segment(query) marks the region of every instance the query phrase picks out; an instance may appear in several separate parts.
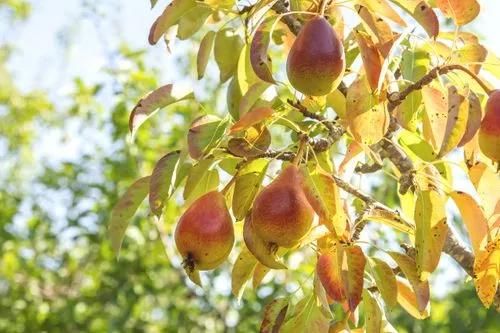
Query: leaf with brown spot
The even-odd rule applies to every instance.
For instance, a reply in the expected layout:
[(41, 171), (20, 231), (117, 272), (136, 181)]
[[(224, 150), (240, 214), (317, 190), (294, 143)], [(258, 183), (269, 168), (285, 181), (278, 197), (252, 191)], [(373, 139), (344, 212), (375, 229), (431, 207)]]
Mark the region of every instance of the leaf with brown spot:
[(172, 97), (172, 92), (173, 84), (168, 84), (151, 92), (141, 99), (131, 112), (129, 119), (129, 129), (133, 137), (139, 127), (151, 116), (158, 110), (171, 104), (184, 100), (194, 98), (194, 95), (191, 93), (180, 98)]
[(456, 147), (465, 133), (466, 129), (469, 108), (469, 104), (464, 96), (467, 96), (469, 92), (467, 90), (462, 93), (461, 94), (455, 86), (448, 86), (448, 112), (445, 132), (438, 156), (438, 158), (441, 158)]
[(231, 278), (232, 294), (240, 301), (243, 294), (246, 283), (251, 277), (258, 262), (256, 258), (252, 254), (244, 244), (242, 244), (242, 249), (235, 262), (232, 271)]
[(451, 53), (451, 63), (457, 63), (462, 64), (467, 67), (471, 69), (474, 73), (478, 74), (481, 68), (481, 63), (485, 61), (488, 53), (487, 49), (479, 43), (467, 43), (467, 44)]
[(467, 121), (465, 132), (457, 146), (461, 147), (472, 140), (478, 131), (480, 127), (482, 118), (482, 107), (479, 99), (475, 93), (470, 90), (467, 99), (468, 104), (467, 108), (468, 112)]
[(289, 304), (289, 300), (285, 298), (277, 298), (272, 301), (265, 306), (263, 312), (263, 318), (262, 323), (260, 329), (260, 333), (275, 333), (280, 332), (280, 329), (286, 316)]
[(387, 131), (389, 124), (390, 117), (386, 107), (385, 102), (380, 102), (377, 97), (370, 93), (370, 88), (365, 76), (360, 76), (357, 80), (352, 83), (347, 92), (347, 120), (350, 130), (357, 142), (367, 145), (371, 145), (376, 143), (382, 139)]
[(423, 138), (434, 147), (434, 151), (438, 151), (440, 148), (444, 139), (444, 135), (448, 117), (447, 118), (448, 110), (447, 96), (439, 89), (433, 87), (425, 86), (422, 90), (422, 95), (425, 107), (425, 111), (423, 115)]
[(381, 308), (378, 302), (369, 290), (364, 290), (363, 293), (364, 315), (364, 326), (366, 330), (366, 333), (380, 333), (382, 328), (382, 319), (383, 313)]
[[(396, 252), (389, 251), (387, 252), (398, 265), (410, 283), (413, 290), (412, 291), (415, 296), (416, 307), (420, 313), (425, 313), (427, 308), (429, 307), (430, 296), (429, 283), (428, 281), (421, 281), (418, 274), (415, 260), (408, 256), (404, 254)], [(398, 285), (398, 302), (399, 300), (399, 283)]]
[(175, 182), (175, 176), (177, 172), (180, 160), (181, 152), (179, 151), (175, 151), (163, 156), (156, 164), (151, 175), (149, 193), (149, 202), (152, 213), (159, 217), (161, 214), (166, 201), (170, 196), (173, 191)]
[(455, 21), (456, 25), (460, 26), (468, 23), (475, 19), (478, 15), (480, 11), (480, 6), (477, 0), (436, 0), (436, 4), (443, 13), (446, 16), (453, 19)]
[(365, 269), (366, 259), (364, 254), (359, 246), (352, 245), (345, 248), (345, 252), (347, 265), (347, 273), (346, 278), (344, 281), (346, 285), (346, 292), (350, 311), (355, 311), (355, 310), (360, 302), (363, 289), (364, 267)]
[(250, 48), (250, 61), (255, 74), (262, 80), (269, 83), (275, 83), (272, 73), (272, 59), (267, 55), (271, 37), (271, 30), (273, 25), (277, 18), (273, 16), (265, 19), (257, 29), (252, 40)]
[(372, 12), (384, 17), (401, 26), (406, 28), (406, 23), (394, 9), (390, 6), (386, 0), (357, 0), (358, 3), (365, 6)]
[(414, 216), (416, 225), (415, 242), (417, 271), (421, 281), (427, 280), (429, 276), (436, 268), (439, 262), (448, 230), (445, 207), (446, 202), (446, 198), (437, 192), (432, 190), (417, 192), (417, 197)]
[(108, 226), (108, 230), (113, 250), (116, 252), (117, 258), (119, 258), (120, 250), (126, 230), (131, 219), (149, 191), (150, 175), (139, 179), (133, 183), (115, 205), (112, 210), (110, 220)]
[(495, 240), (491, 240), (484, 248), (482, 248), (480, 253), (476, 255), (476, 259), (474, 265), (474, 282), (478, 295), (485, 307), (489, 308), (493, 302), (497, 291), (500, 277), (500, 234)]
[(409, 13), (424, 29), (430, 37), (435, 38), (439, 33), (439, 21), (437, 16), (433, 9), (424, 1), (412, 0), (390, 0)]

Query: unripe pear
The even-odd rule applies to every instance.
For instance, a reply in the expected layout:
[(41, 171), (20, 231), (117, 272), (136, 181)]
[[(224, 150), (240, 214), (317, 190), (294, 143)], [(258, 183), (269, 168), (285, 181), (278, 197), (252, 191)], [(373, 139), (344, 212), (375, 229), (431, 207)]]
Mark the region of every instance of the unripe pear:
[(194, 201), (181, 217), (175, 231), (175, 242), (178, 250), (184, 259), (184, 263), (189, 270), (210, 270), (215, 268), (221, 264), (228, 256), (233, 246), (234, 238), (233, 222), (227, 208), (225, 199), (223, 194), (217, 191), (211, 191)]
[(301, 239), (308, 233), (311, 227), (314, 216), (314, 211), (307, 199), (302, 186), (303, 182), (302, 175), (297, 166), (289, 164), (273, 182), (263, 189), (256, 198), (252, 210), (252, 224), (257, 235), (263, 240), (283, 247), (290, 248), (298, 244)]
[(294, 88), (306, 95), (319, 96), (326, 95), (336, 89), (342, 78), (345, 68), (345, 58), (343, 46), (332, 26), (324, 17), (317, 16), (306, 23), (302, 28), (292, 46), (288, 55), (287, 62), (287, 73), (289, 81)]
[(482, 152), (485, 155), (495, 162), (500, 162), (500, 90), (495, 90), (490, 95), (486, 105), (485, 115), (481, 123), (481, 126), (479, 132), (479, 145)]

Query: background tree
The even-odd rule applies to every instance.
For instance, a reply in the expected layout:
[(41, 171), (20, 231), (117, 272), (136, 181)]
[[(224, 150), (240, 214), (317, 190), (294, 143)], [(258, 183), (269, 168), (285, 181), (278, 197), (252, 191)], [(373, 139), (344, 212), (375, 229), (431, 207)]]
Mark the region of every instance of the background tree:
[[(3, 172), (1, 204), (2, 210), (2, 308), (0, 322), (4, 331), (100, 331), (104, 329), (120, 331), (170, 330), (175, 331), (218, 331), (235, 327), (240, 331), (255, 331), (260, 325), (262, 306), (278, 296), (289, 296), (292, 303), (298, 301), (311, 286), (316, 256), (310, 247), (285, 256), (291, 270), (270, 272), (256, 293), (246, 291), (241, 304), (227, 294), (224, 285), (237, 254), (234, 250), (229, 261), (220, 269), (201, 276), (206, 287), (203, 292), (193, 285), (184, 286), (179, 257), (172, 250), (173, 242), (167, 238), (168, 261), (155, 228), (164, 226), (169, 238), (182, 211), (183, 201), (178, 194), (167, 202), (162, 215), (164, 224), (154, 225), (154, 217), (147, 217), (149, 208), (143, 206), (128, 229), (119, 262), (115, 262), (104, 234), (112, 205), (118, 201), (117, 193), (124, 193), (125, 186), (141, 175), (150, 174), (157, 160), (168, 152), (185, 147), (186, 125), (199, 115), (192, 110), (201, 110), (225, 116), (225, 85), (214, 90), (213, 73), (217, 71), (210, 61), (206, 81), (206, 93), (196, 95), (203, 108), (191, 99), (172, 105), (167, 112), (159, 112), (137, 131), (134, 143), (125, 144), (129, 112), (140, 94), (159, 85), (156, 71), (144, 65), (144, 54), (122, 47), (119, 58), (129, 66), (109, 68), (109, 81), (89, 85), (77, 79), (70, 97), (73, 102), (64, 108), (55, 107), (43, 93), (20, 93), (11, 79), (2, 80), (3, 105), (2, 124), (27, 124), (13, 129), (11, 125), (1, 129), (2, 136), (9, 145), (4, 156), (9, 157), (9, 172)], [(75, 162), (54, 165), (48, 161), (30, 161), (27, 154), (41, 137), (61, 127), (71, 130), (71, 120), (79, 122), (82, 135), (91, 145), (90, 153), (84, 154)], [(452, 321), (441, 312), (453, 313), (458, 300), (433, 303), (433, 321), (422, 321), (423, 330), (448, 327), (463, 320), (459, 327), (468, 331), (472, 324), (479, 329), (494, 328), (498, 316), (480, 309), (476, 303), (470, 306), (482, 321), (471, 321), (468, 315), (461, 314)], [(378, 171), (364, 190), (372, 193), (373, 197), (391, 207), (397, 207), (398, 200), (393, 179)], [(384, 248), (394, 246), (393, 239), (409, 242), (399, 234), (369, 224), (361, 237), (377, 238), (377, 246)], [(293, 144), (298, 138), (273, 125), (271, 129), (274, 149)], [(386, 316), (399, 329), (417, 326), (396, 308)], [(64, 223), (53, 223), (62, 219), (50, 205), (61, 200), (67, 209), (63, 216)], [(186, 74), (192, 73), (193, 58), (188, 57), (180, 63)], [(276, 64), (284, 53), (279, 48), (271, 50)], [(280, 115), (280, 119), (287, 125), (292, 107), (285, 106), (290, 109)], [(374, 247), (362, 247), (367, 255), (375, 255)], [(335, 157), (339, 165), (343, 148), (340, 144)], [(235, 225), (237, 239), (241, 242), (240, 222)], [(112, 108), (102, 102), (111, 96), (114, 102)], [(224, 184), (231, 178), (218, 169)], [(357, 200), (352, 203), (352, 213), (362, 205)], [(334, 307), (335, 318), (341, 317), (341, 309)], [(478, 300), (463, 296), (459, 299), (474, 303)], [(295, 113), (296, 122), (304, 127), (300, 115)], [(22, 228), (16, 220), (30, 222)], [(106, 91), (107, 86), (113, 86), (113, 95)], [(96, 133), (101, 133), (97, 141), (92, 139)], [(39, 165), (34, 173), (33, 162)], [(201, 30), (196, 36), (203, 36), (205, 32)], [(277, 165), (269, 170), (277, 170)]]

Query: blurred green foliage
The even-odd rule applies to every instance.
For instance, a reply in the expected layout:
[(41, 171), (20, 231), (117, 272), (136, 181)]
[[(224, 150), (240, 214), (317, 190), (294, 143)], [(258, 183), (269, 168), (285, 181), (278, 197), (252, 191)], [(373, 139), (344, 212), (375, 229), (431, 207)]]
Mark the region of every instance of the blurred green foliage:
[[(201, 291), (187, 282), (177, 257), (171, 252), (167, 256), (152, 222), (145, 209), (137, 215), (127, 233), (120, 260), (116, 260), (106, 233), (106, 226), (112, 206), (132, 181), (150, 172), (156, 160), (168, 152), (182, 146), (188, 123), (201, 112), (193, 102), (184, 102), (160, 112), (140, 129), (134, 143), (127, 142), (129, 112), (142, 95), (160, 85), (157, 71), (144, 65), (144, 52), (122, 47), (118, 53), (123, 67), (106, 68), (106, 78), (101, 82), (90, 85), (80, 78), (76, 78), (66, 104), (50, 100), (44, 91), (21, 92), (5, 65), (9, 55), (8, 46), (0, 48), (0, 332), (220, 332), (224, 331), (253, 332), (259, 329), (262, 306), (275, 297), (297, 289), (297, 285), (284, 283), (284, 275), (268, 277), (257, 291), (247, 291), (241, 305), (230, 295), (229, 282), (230, 263), (204, 276), (205, 290)], [(390, 321), (403, 332), (493, 332), (500, 327), (499, 316), (483, 309), (471, 286), (469, 282), (443, 300), (433, 303), (432, 318), (418, 323), (399, 309), (390, 314)], [(26, 1), (0, 0), (0, 10), (6, 6), (11, 14), (22, 19), (29, 14), (29, 5)], [(172, 200), (166, 207), (164, 225), (169, 232), (181, 210), (180, 201)], [(312, 266), (304, 262), (301, 267), (289, 281), (301, 281), (310, 276)], [(76, 136), (81, 140), (74, 158), (65, 158), (68, 140)], [(394, 184), (387, 180), (378, 187), (377, 196), (394, 197)], [(37, 151), (47, 138), (59, 160), (54, 161)], [(211, 87), (215, 92), (204, 103), (205, 109), (214, 110), (221, 97), (217, 88)], [(185, 61), (179, 64), (187, 73), (190, 63)]]

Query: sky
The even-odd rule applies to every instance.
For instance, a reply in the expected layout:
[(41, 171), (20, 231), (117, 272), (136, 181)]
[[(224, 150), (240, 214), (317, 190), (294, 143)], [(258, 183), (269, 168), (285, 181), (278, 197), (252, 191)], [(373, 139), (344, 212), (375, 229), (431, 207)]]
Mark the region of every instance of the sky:
[[(134, 49), (147, 49), (147, 58), (149, 63), (163, 68), (161, 82), (165, 83), (178, 82), (181, 78), (177, 77), (172, 65), (172, 56), (167, 55), (164, 45), (150, 46), (147, 41), (148, 32), (151, 24), (169, 1), (159, 0), (155, 10), (150, 9), (149, 0), (108, 0), (104, 1), (92, 0), (46, 0), (32, 2), (32, 14), (28, 20), (19, 24), (10, 25), (6, 22), (0, 22), (0, 45), (6, 42), (13, 42), (15, 46), (14, 54), (8, 64), (19, 87), (25, 91), (40, 89), (50, 92), (50, 96), (53, 101), (63, 100), (72, 89), (73, 79), (77, 76), (90, 83), (99, 81), (102, 77), (102, 69), (117, 59), (115, 52), (120, 44), (124, 42)], [(481, 36), (485, 46), (500, 56), (500, 46), (498, 14), (500, 13), (500, 1), (490, 0), (483, 0), (481, 16), (473, 23), (465, 28), (473, 30)], [(78, 140), (78, 133), (73, 133), (75, 137), (67, 147), (58, 147), (61, 156), (77, 155), (78, 147), (82, 142)], [(40, 145), (39, 154), (54, 154), (53, 145), (57, 143), (57, 138), (49, 136)], [(447, 279), (455, 279), (458, 271), (454, 270), (452, 274), (447, 274), (439, 284), (445, 287)], [(433, 288), (443, 293), (447, 288)]]

